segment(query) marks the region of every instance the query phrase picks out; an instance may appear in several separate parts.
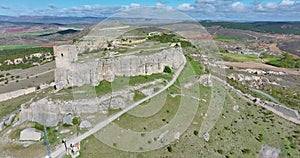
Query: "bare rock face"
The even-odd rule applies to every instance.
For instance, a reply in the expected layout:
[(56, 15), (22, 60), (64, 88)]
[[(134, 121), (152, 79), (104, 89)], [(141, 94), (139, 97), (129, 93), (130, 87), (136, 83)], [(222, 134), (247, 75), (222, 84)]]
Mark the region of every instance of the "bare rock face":
[(180, 48), (171, 48), (167, 50), (153, 54), (147, 55), (134, 55), (122, 56), (114, 58), (106, 59), (101, 58), (96, 60), (81, 62), (77, 62), (77, 55), (78, 53), (75, 46), (57, 46), (54, 50), (56, 57), (56, 62), (55, 81), (57, 89), (67, 88), (68, 87), (75, 86), (92, 85), (94, 86), (99, 84), (101, 80), (106, 80), (112, 82), (116, 76), (129, 76), (150, 75), (156, 73), (162, 73), (165, 67), (168, 66), (173, 69), (177, 69), (184, 62), (185, 58)]
[(30, 108), (21, 107), (20, 118), (20, 122), (29, 121), (36, 122), (43, 125), (45, 124), (48, 126), (57, 126), (59, 122), (59, 109), (57, 105), (50, 102), (48, 102), (48, 100), (44, 98), (36, 102), (33, 102), (30, 106)]
[(264, 146), (261, 151), (259, 155), (259, 158), (277, 158), (279, 157), (280, 149), (275, 148), (268, 146)]
[(22, 130), (20, 134), (20, 140), (23, 141), (39, 141), (43, 136), (43, 132), (37, 130), (33, 128), (27, 128), (23, 130)]
[(79, 126), (81, 128), (88, 128), (92, 127), (92, 124), (90, 122), (85, 120), (86, 121), (82, 121)]
[[(62, 124), (73, 125), (72, 121), (74, 117), (68, 114), (71, 114), (69, 113), (78, 115), (82, 114), (87, 114), (98, 112), (102, 113), (107, 112), (109, 108), (115, 109), (124, 108), (130, 103), (130, 99), (123, 98), (131, 94), (132, 93), (126, 93), (118, 97), (112, 97), (109, 95), (104, 95), (103, 97), (99, 98), (78, 99), (69, 101), (55, 100), (53, 101), (49, 99), (45, 98), (32, 103), (28, 107), (22, 106), (21, 111), (19, 115), (19, 120), (21, 124), (26, 121), (35, 122), (44, 125), (53, 127), (57, 126), (60, 121), (64, 122)], [(128, 98), (133, 98), (133, 95)]]
[(74, 117), (70, 114), (69, 114), (63, 117), (63, 124), (69, 125), (73, 125), (73, 119)]
[(46, 98), (45, 98), (32, 103), (31, 103), (29, 107), (25, 107), (23, 105), (21, 108), (20, 117), (19, 119), (21, 123), (27, 121), (36, 122), (43, 125), (44, 124), (52, 127), (57, 126), (60, 121), (62, 121), (70, 125), (72, 125), (72, 119), (73, 117), (71, 115), (71, 120), (67, 114), (72, 113), (80, 114), (81, 113), (93, 113), (98, 111), (99, 107), (99, 103), (96, 98), (90, 99), (81, 99), (69, 101), (65, 101), (57, 100), (53, 101)]
[(12, 124), (14, 119), (16, 115), (17, 114), (11, 114), (13, 115), (10, 115), (8, 119), (5, 121), (4, 122), (5, 125), (7, 126)]

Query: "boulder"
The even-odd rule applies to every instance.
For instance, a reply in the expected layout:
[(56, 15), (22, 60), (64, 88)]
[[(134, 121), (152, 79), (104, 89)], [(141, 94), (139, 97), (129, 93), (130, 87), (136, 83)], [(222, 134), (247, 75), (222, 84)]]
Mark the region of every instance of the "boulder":
[(22, 130), (20, 134), (20, 140), (23, 141), (39, 141), (43, 136), (43, 132), (39, 131), (34, 128), (27, 128), (23, 130)]
[(88, 128), (92, 127), (92, 124), (90, 122), (85, 120), (86, 121), (82, 121), (79, 126), (81, 128)]
[(59, 116), (60, 111), (58, 110), (60, 110), (57, 105), (51, 102), (49, 102), (47, 98), (42, 98), (44, 99), (39, 100), (36, 102), (31, 103), (29, 107), (24, 105), (21, 106), (21, 111), (19, 114), (19, 119), (20, 123), (22, 123), (26, 121), (36, 122), (40, 124), (44, 124), (47, 126), (53, 127), (57, 126), (60, 120), (60, 114)]
[(63, 124), (66, 125), (73, 125), (73, 119), (74, 117), (70, 114), (69, 114), (63, 117)]
[(72, 130), (68, 129), (64, 129), (60, 131), (60, 134), (63, 134), (68, 133)]
[(259, 155), (259, 158), (277, 158), (279, 157), (280, 149), (275, 148), (268, 146), (264, 146), (261, 151)]
[(204, 132), (206, 133), (203, 135), (205, 141), (208, 142), (210, 138), (210, 136), (208, 132)]
[(4, 123), (6, 126), (11, 125), (14, 120), (14, 119), (16, 115), (17, 114), (13, 114), (9, 116), (9, 117)]

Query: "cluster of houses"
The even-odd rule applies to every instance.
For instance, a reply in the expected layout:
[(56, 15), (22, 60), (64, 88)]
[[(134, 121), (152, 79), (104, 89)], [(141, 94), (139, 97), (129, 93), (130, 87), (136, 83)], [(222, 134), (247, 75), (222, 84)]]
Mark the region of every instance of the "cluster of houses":
[[(26, 56), (23, 58), (21, 58), (21, 57), (10, 60), (11, 59), (6, 60), (5, 59), (3, 63), (0, 63), (0, 66), (4, 64), (7, 65), (18, 65), (25, 62), (26, 61), (30, 61), (34, 58), (44, 58), (43, 62), (48, 62), (53, 60), (53, 56), (50, 52), (46, 52), (44, 53), (35, 53), (28, 56)], [(39, 63), (35, 62), (30, 63), (34, 65), (39, 65)]]

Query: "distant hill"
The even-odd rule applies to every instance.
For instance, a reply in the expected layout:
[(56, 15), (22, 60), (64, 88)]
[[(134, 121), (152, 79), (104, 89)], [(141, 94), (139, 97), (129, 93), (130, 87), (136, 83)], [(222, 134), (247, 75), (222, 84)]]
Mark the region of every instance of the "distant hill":
[(218, 26), (219, 26), (227, 28), (240, 29), (245, 30), (249, 30), (259, 32), (272, 33), (287, 34), (291, 34), (300, 35), (300, 22), (214, 22), (205, 21), (199, 23), (205, 27)]
[(19, 23), (24, 24), (29, 23), (27, 24), (38, 23), (50, 23), (63, 24), (80, 23), (97, 23), (101, 21), (106, 18), (100, 17), (66, 17), (48, 16), (22, 16), (18, 17), (8, 16), (4, 16), (0, 15), (0, 21), (4, 22)]

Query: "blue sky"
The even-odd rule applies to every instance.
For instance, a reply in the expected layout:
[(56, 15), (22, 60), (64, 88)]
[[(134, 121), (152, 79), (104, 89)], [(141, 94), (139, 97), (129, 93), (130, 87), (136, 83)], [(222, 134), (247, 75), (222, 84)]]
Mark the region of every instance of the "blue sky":
[(34, 16), (38, 15), (63, 16), (108, 16), (121, 10), (139, 7), (151, 6), (156, 7), (162, 7), (176, 9), (185, 13), (199, 20), (207, 19), (212, 20), (252, 20), (293, 21), (300, 21), (300, 0), (160, 0), (104, 0), (30, 0), (0, 0), (0, 15), (19, 16), (26, 15), (30, 15)]

